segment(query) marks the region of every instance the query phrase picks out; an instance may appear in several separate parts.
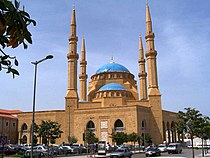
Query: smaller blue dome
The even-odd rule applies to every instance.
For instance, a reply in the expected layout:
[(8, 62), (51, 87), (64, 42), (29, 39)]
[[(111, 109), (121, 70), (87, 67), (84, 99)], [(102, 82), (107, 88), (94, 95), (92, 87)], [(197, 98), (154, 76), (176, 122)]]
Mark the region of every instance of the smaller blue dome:
[(119, 84), (115, 83), (110, 83), (108, 84), (107, 84), (103, 86), (98, 90), (100, 91), (113, 90), (125, 90), (127, 89), (123, 86)]
[(129, 70), (125, 67), (123, 65), (112, 62), (107, 64), (106, 64), (99, 68), (96, 72), (97, 75), (97, 73), (108, 72), (128, 72), (129, 74)]

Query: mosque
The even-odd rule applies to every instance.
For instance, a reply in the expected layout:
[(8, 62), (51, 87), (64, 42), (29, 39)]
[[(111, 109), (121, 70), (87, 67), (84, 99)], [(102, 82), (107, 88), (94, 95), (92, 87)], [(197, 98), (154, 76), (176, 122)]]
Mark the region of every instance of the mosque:
[[(65, 109), (61, 110), (39, 111), (35, 112), (35, 123), (40, 124), (42, 120), (51, 120), (59, 123), (63, 132), (60, 138), (56, 140), (56, 144), (68, 141), (68, 136), (74, 136), (78, 139), (78, 143), (84, 144), (83, 133), (87, 130), (93, 131), (99, 140), (107, 141), (111, 144), (115, 144), (110, 137), (111, 132), (124, 132), (129, 134), (133, 132), (137, 133), (141, 135), (148, 134), (152, 137), (152, 142), (156, 144), (164, 142), (175, 142), (180, 139), (178, 134), (173, 129), (174, 126), (177, 119), (177, 113), (163, 110), (161, 104), (161, 95), (158, 83), (158, 74), (156, 61), (157, 59), (157, 53), (154, 41), (155, 35), (152, 29), (152, 22), (149, 7), (147, 3), (146, 8), (146, 32), (145, 36), (146, 44), (146, 51), (144, 52), (141, 36), (139, 40), (139, 50), (135, 51), (139, 54), (138, 63), (139, 74), (138, 72), (139, 86), (135, 78), (136, 74), (132, 74), (127, 68), (120, 64), (113, 61), (102, 66), (92, 75), (89, 84), (87, 84), (87, 80), (88, 76), (86, 72), (87, 65), (85, 43), (85, 39), (82, 37), (82, 46), (80, 56), (77, 52), (77, 45), (78, 39), (77, 35), (76, 14), (75, 9), (72, 10), (72, 15), (70, 28), (69, 45), (69, 52), (67, 53), (68, 69), (68, 85), (65, 100)], [(31, 124), (32, 112), (22, 112), (18, 114), (18, 139), (19, 143), (31, 143)], [(79, 92), (77, 86), (77, 81), (79, 81)], [(78, 64), (80, 67), (80, 71), (78, 75)], [(42, 143), (40, 139), (37, 142)]]

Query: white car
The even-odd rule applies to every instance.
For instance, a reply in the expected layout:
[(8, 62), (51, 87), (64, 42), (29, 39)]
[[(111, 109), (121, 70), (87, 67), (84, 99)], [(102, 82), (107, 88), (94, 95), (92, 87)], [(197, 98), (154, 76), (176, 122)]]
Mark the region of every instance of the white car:
[(159, 143), (158, 148), (161, 152), (167, 152), (167, 148), (166, 144), (160, 144)]
[(63, 145), (65, 146), (60, 146), (60, 148), (58, 149), (62, 150), (63, 154), (67, 155), (70, 154), (74, 153), (74, 149), (71, 147), (67, 145)]
[(177, 154), (182, 152), (182, 147), (180, 143), (170, 143), (167, 148), (168, 154), (173, 153), (177, 153)]
[[(41, 145), (33, 147), (33, 156), (38, 156), (43, 157), (47, 155), (47, 147), (46, 146), (42, 146)], [(27, 157), (31, 155), (31, 149), (29, 149), (25, 152), (25, 156)]]
[(130, 157), (134, 154), (128, 150), (130, 149), (124, 148), (120, 148), (116, 150), (110, 154), (110, 158), (126, 158), (124, 157), (132, 158)]

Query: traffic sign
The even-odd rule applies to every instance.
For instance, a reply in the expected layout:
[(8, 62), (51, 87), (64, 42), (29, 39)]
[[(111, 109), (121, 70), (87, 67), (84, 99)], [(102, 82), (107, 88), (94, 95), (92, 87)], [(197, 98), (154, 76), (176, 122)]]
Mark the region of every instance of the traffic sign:
[(6, 144), (7, 142), (7, 136), (0, 136), (0, 144)]

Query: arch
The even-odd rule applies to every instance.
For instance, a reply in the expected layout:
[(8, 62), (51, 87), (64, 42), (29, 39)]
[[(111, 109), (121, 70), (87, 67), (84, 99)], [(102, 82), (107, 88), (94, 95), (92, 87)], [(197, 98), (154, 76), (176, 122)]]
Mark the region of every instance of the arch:
[(166, 127), (167, 125), (167, 140), (165, 140), (169, 143), (171, 143), (171, 134), (170, 123), (168, 121)]
[(119, 92), (116, 92), (116, 96), (119, 96)]
[(87, 131), (88, 130), (94, 131), (95, 130), (95, 126), (94, 122), (90, 120), (87, 124), (86, 127)]
[(166, 141), (166, 128), (164, 120), (163, 123), (163, 140)]
[(124, 128), (123, 122), (119, 119), (117, 119), (114, 124), (114, 129), (118, 131), (122, 131), (124, 129), (123, 126)]
[(111, 96), (114, 96), (114, 92), (111, 92)]
[(171, 135), (172, 139), (172, 142), (176, 142), (176, 135), (175, 122), (173, 120), (171, 123), (171, 133), (172, 137)]
[(146, 128), (146, 120), (144, 120), (146, 119), (142, 120), (142, 128)]
[(22, 144), (27, 144), (27, 136), (25, 134), (22, 138), (21, 143)]
[(26, 123), (24, 123), (21, 128), (22, 131), (27, 131), (28, 127)]

